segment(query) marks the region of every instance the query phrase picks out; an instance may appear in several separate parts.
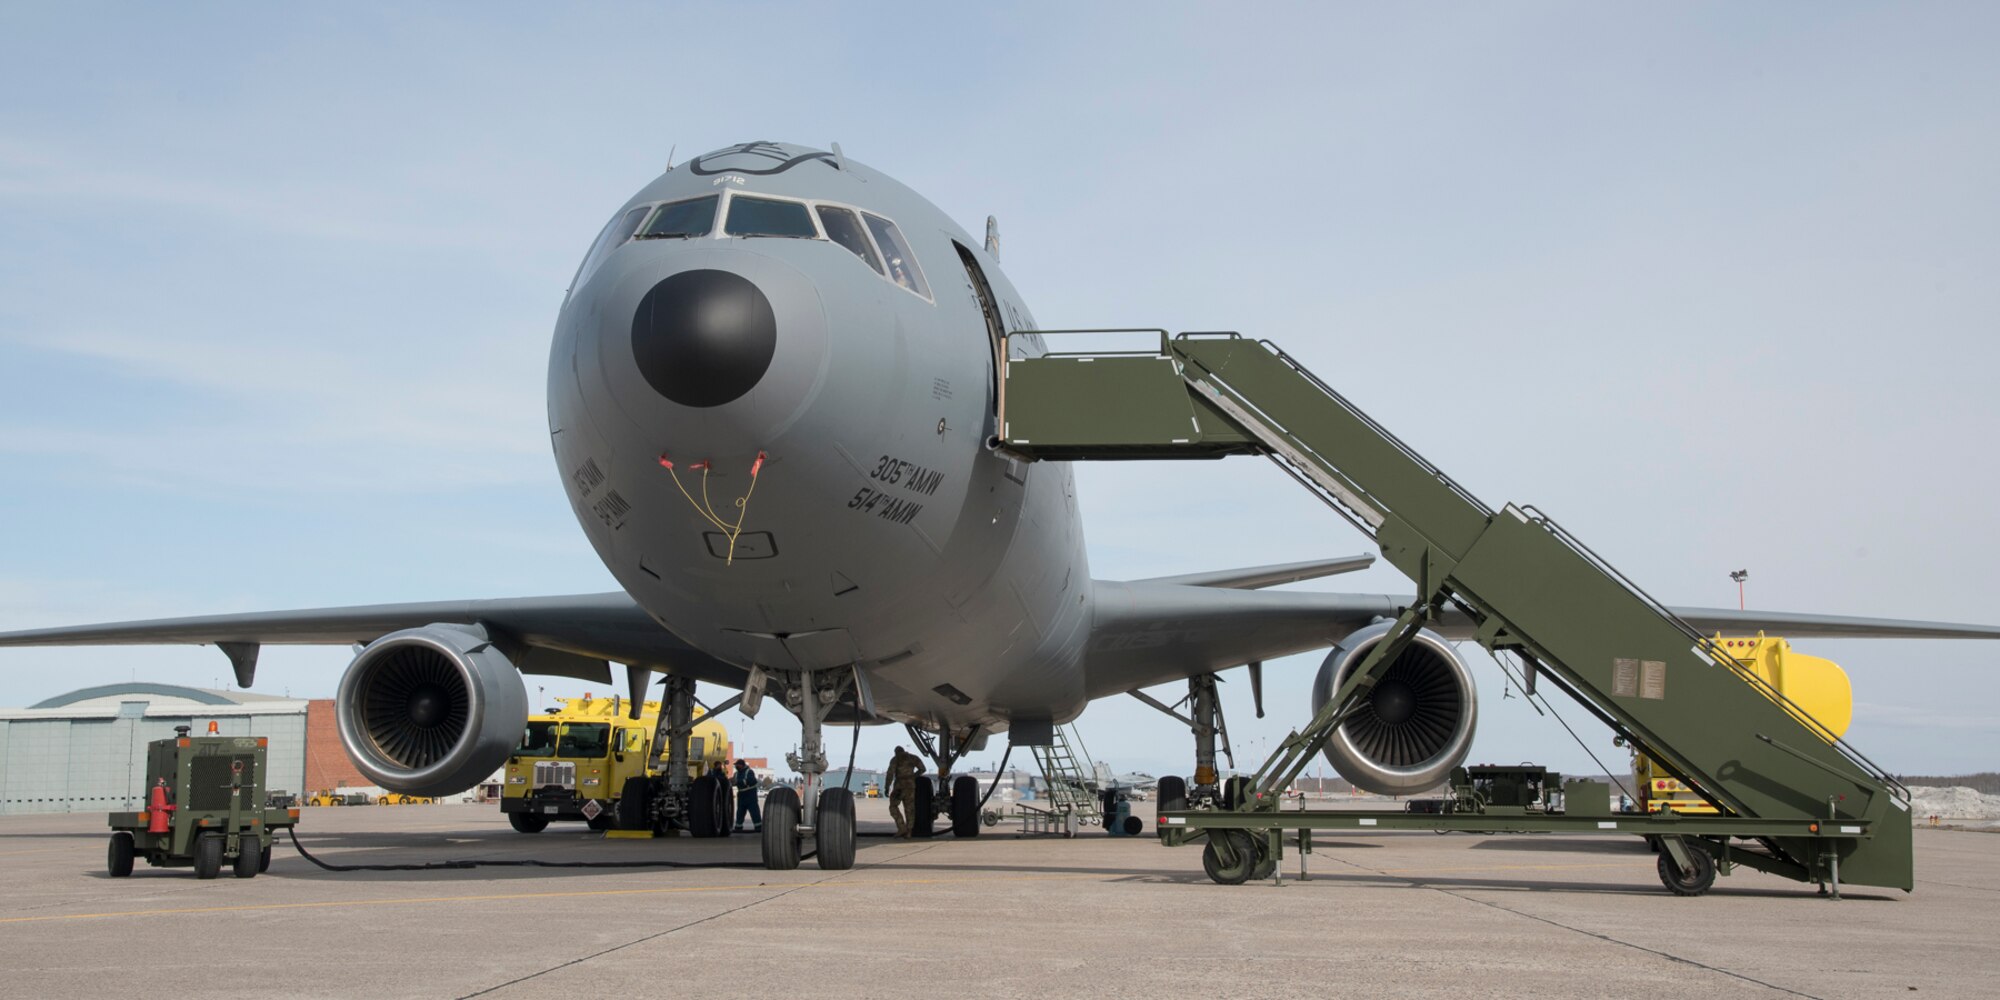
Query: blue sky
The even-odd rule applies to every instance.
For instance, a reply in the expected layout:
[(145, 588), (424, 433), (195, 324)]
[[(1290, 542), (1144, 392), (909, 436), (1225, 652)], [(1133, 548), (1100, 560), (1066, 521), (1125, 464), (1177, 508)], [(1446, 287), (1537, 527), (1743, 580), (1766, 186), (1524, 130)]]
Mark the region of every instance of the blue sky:
[[(536, 6), (292, 12), (240, 4), (173, 9), (73, 4), (0, 12), (0, 629), (208, 612), (612, 589), (568, 513), (546, 446), (542, 389), (548, 337), (564, 286), (605, 216), (668, 161), (749, 138), (830, 143), (921, 190), (971, 230), (999, 216), (1007, 271), (1045, 325), (1234, 329), (1275, 339), (1487, 500), (1537, 503), (1670, 603), (1729, 605), (1728, 570), (1748, 567), (1753, 607), (2000, 622), (1983, 568), (2000, 561), (1993, 515), (2000, 274), (2000, 15), (1982, 5), (1686, 5), (1644, 11), (1555, 3), (1404, 10), (1333, 6), (1050, 5), (971, 10), (893, 6)], [(1133, 577), (1360, 551), (1367, 543), (1263, 464), (1084, 467), (1079, 480), (1096, 576)], [(1994, 769), (2000, 645), (1931, 642), (1806, 642), (1854, 675), (1857, 745), (1900, 772)], [(213, 649), (97, 649), (0, 652), (0, 703), (20, 705), (88, 683), (137, 677), (206, 684), (229, 676)], [(1185, 732), (1134, 703), (1106, 702), (1083, 716), (1085, 741), (1122, 768), (1185, 769)], [(1480, 759), (1589, 764), (1566, 735), (1522, 709), (1485, 662)], [(1283, 736), (1317, 663), (1307, 656), (1271, 666), (1272, 717), (1253, 721), (1242, 682), (1225, 689), (1240, 746)], [(345, 651), (269, 649), (260, 689), (329, 695)], [(793, 729), (771, 715), (741, 728), (756, 750), (781, 755)], [(1393, 594), (1408, 588), (1391, 570), (1316, 585)], [(901, 734), (867, 735), (864, 760)]]

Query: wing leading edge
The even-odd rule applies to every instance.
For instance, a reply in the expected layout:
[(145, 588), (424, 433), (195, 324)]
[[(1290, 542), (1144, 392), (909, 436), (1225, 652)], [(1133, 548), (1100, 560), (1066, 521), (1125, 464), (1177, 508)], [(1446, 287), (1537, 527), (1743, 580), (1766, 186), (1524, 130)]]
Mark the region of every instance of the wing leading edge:
[(217, 644), (235, 663), (247, 646), (253, 661), (255, 646), (366, 643), (390, 632), (432, 624), (480, 625), (528, 648), (519, 665), (523, 671), (610, 681), (608, 661), (668, 667), (706, 681), (740, 687), (745, 672), (691, 648), (657, 623), (625, 593), (615, 592), (583, 595), (375, 605), (204, 616), (63, 627), (0, 633), (0, 647), (107, 645)]
[[(1259, 661), (1330, 647), (1354, 629), (1398, 615), (1414, 598), (1389, 595), (1234, 590), (1157, 581), (1095, 581), (1096, 611), (1085, 659), (1086, 691), (1092, 699)], [(1795, 613), (1676, 607), (1672, 611), (1703, 634), (1748, 635), (1759, 631), (1790, 638), (2000, 639), (2000, 626)], [(1465, 641), (1473, 634), (1470, 622), (1460, 613), (1443, 614), (1433, 628), (1448, 639)]]

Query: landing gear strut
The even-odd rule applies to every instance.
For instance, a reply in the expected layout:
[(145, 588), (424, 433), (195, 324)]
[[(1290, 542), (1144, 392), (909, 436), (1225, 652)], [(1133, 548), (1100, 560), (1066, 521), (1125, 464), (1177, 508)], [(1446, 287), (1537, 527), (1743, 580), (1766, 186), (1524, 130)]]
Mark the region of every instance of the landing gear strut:
[(662, 773), (656, 778), (635, 777), (628, 780), (618, 803), (618, 825), (627, 829), (651, 829), (662, 835), (687, 829), (695, 836), (714, 836), (713, 824), (696, 824), (691, 794), (692, 790), (689, 774), (689, 743), (694, 729), (693, 714), (695, 683), (694, 679), (669, 673), (664, 680), (664, 702), (653, 744), (656, 754), (664, 747), (664, 761), (653, 769)]
[[(1128, 692), (1131, 696), (1187, 725), (1195, 741), (1195, 767), (1192, 777), (1186, 780), (1175, 777), (1162, 779), (1159, 798), (1161, 810), (1211, 808), (1225, 805), (1224, 789), (1216, 766), (1218, 749), (1230, 767), (1234, 767), (1233, 751), (1221, 707), (1216, 674), (1206, 673), (1187, 678), (1188, 694), (1182, 702), (1169, 706), (1139, 691)], [(1181, 714), (1177, 709), (1183, 704), (1188, 707), (1188, 715)], [(1170, 800), (1178, 800), (1181, 804), (1169, 806)]]

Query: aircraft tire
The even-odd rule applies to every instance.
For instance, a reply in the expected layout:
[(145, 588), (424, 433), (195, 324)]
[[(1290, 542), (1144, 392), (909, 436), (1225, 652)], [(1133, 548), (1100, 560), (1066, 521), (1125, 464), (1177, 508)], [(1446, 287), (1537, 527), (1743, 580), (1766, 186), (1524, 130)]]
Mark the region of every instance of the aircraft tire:
[(547, 817), (537, 813), (521, 812), (508, 813), (509, 825), (517, 832), (527, 834), (538, 833), (546, 829), (550, 822)]
[(960, 775), (953, 780), (950, 804), (952, 833), (955, 837), (963, 838), (977, 837), (980, 831), (979, 806), (979, 781), (971, 775)]
[(918, 775), (915, 780), (913, 813), (910, 819), (911, 825), (911, 838), (916, 839), (930, 839), (934, 834), (933, 826), (935, 817), (935, 789), (933, 779), (927, 775)]
[(208, 880), (216, 878), (220, 872), (223, 858), (224, 841), (220, 833), (203, 833), (197, 835), (193, 849), (193, 866), (197, 879)]
[(764, 823), (761, 835), (762, 862), (768, 870), (792, 870), (798, 868), (800, 861), (800, 850), (797, 829), (800, 813), (800, 801), (796, 791), (788, 787), (780, 787), (772, 790), (766, 798), (763, 815)]
[(704, 838), (719, 836), (726, 831), (727, 819), (725, 801), (727, 790), (714, 775), (703, 775), (694, 780), (690, 788), (688, 824), (692, 836)]
[(634, 776), (626, 779), (620, 791), (620, 796), (614, 807), (615, 827), (628, 830), (644, 830), (650, 827), (649, 817), (653, 788), (651, 780), (643, 776)]
[(1257, 851), (1252, 838), (1245, 830), (1212, 830), (1203, 851), (1203, 868), (1213, 882), (1224, 885), (1239, 885), (1249, 880), (1257, 864)]
[(276, 846), (276, 841), (274, 836), (272, 844), (263, 848), (260, 852), (258, 874), (262, 874), (268, 872), (272, 859), (272, 855)]
[(855, 812), (852, 792), (844, 788), (829, 788), (820, 793), (815, 826), (817, 844), (815, 857), (821, 870), (845, 870), (853, 867), (855, 859)]
[(129, 877), (133, 871), (135, 854), (134, 839), (130, 833), (122, 830), (112, 833), (108, 847), (107, 868), (109, 876), (115, 878)]
[(1233, 809), (1242, 803), (1250, 791), (1251, 783), (1249, 778), (1242, 776), (1237, 776), (1226, 779), (1223, 784), (1222, 793), (1222, 806), (1226, 809)]
[(235, 878), (242, 879), (254, 878), (261, 870), (263, 851), (260, 839), (254, 835), (245, 834), (240, 839), (239, 853), (234, 860), (232, 873)]
[(1167, 776), (1159, 779), (1156, 790), (1157, 812), (1176, 811), (1186, 809), (1187, 788), (1185, 779), (1178, 776)]

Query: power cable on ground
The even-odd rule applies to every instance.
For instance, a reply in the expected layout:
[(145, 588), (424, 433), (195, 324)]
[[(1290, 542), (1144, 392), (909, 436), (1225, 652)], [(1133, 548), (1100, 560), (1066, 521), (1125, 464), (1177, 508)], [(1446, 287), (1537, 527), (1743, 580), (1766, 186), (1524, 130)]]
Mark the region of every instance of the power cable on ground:
[[(484, 867), (526, 867), (559, 869), (712, 868), (761, 869), (765, 867), (761, 862), (729, 861), (696, 862), (660, 860), (602, 861), (545, 861), (532, 859), (458, 860), (403, 864), (336, 865), (319, 859), (306, 850), (298, 841), (295, 828), (287, 828), (292, 844), (302, 858), (323, 870), (336, 873), (369, 871), (382, 872), (452, 870), (466, 870)], [(801, 856), (802, 860), (814, 856), (809, 853)]]

